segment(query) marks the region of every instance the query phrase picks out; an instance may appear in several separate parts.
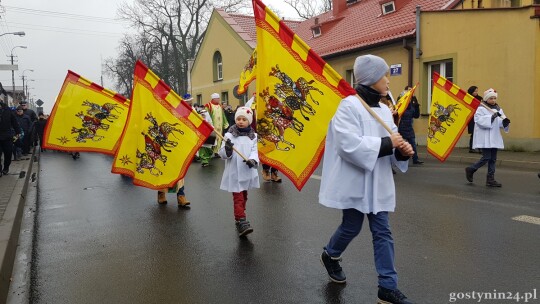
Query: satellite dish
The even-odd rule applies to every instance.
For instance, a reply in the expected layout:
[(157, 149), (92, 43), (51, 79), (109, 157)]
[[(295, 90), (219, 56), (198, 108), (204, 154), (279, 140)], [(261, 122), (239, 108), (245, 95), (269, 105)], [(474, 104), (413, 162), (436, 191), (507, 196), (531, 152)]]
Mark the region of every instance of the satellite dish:
[(245, 94), (246, 93), (242, 94), (238, 94), (238, 87), (240, 86), (236, 85), (233, 89), (233, 93), (234, 97), (241, 100)]

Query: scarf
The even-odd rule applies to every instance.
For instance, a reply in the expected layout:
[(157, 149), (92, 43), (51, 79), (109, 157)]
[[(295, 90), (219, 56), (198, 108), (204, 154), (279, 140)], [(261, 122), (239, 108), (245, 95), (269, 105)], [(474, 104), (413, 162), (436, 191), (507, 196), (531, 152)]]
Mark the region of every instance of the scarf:
[(242, 136), (248, 136), (252, 141), (255, 137), (255, 133), (253, 129), (249, 126), (245, 128), (240, 128), (235, 124), (230, 127), (228, 131), (230, 133), (235, 137)]
[(363, 98), (366, 103), (371, 107), (380, 107), (379, 102), (381, 98), (381, 94), (370, 87), (363, 85), (360, 84), (355, 87), (355, 89), (359, 96)]

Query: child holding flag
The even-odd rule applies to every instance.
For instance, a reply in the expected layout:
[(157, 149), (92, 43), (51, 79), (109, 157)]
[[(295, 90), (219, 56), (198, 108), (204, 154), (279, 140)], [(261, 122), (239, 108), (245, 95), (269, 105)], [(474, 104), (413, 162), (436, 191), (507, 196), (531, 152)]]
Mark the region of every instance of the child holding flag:
[(498, 94), (494, 89), (490, 88), (484, 92), (483, 101), (488, 107), (479, 106), (474, 116), (475, 125), (474, 129), (473, 148), (480, 148), (482, 151), (482, 156), (480, 160), (465, 169), (466, 174), (466, 178), (469, 182), (473, 182), (473, 174), (481, 167), (488, 163), (488, 168), (486, 186), (491, 187), (500, 187), (503, 185), (494, 179), (496, 161), (498, 149), (503, 149), (504, 145), (500, 129), (503, 129), (508, 134), (510, 121), (505, 115), (503, 111), (497, 103)]
[(351, 95), (341, 101), (336, 112), (329, 125), (326, 141), (319, 198), (320, 203), (325, 206), (342, 210), (342, 222), (326, 245), (321, 255), (321, 261), (326, 269), (331, 280), (338, 283), (346, 283), (346, 277), (340, 265), (341, 256), (349, 244), (360, 233), (365, 216), (367, 217), (372, 235), (376, 269), (378, 273), (378, 303), (412, 304), (397, 288), (397, 275), (394, 265), (394, 244), (389, 224), (389, 212), (393, 212), (396, 204), (395, 189), (392, 172), (392, 163), (403, 172), (407, 171), (409, 158), (415, 153), (410, 144), (402, 139), (393, 120), (392, 113), (388, 106), (380, 103), (381, 96), (387, 96), (389, 83), (388, 76), (389, 68), (384, 59), (373, 55), (364, 55), (356, 58), (354, 66), (354, 74), (357, 86), (355, 88), (358, 94), (367, 104), (395, 133), (389, 134), (384, 127), (375, 120), (356, 96)]
[[(239, 107), (236, 112), (235, 117), (235, 125), (231, 126), (225, 135), (220, 149), (218, 153), (221, 158), (225, 160), (225, 167), (220, 187), (220, 189), (233, 193), (234, 215), (238, 235), (242, 237), (254, 231), (246, 219), (245, 211), (247, 199), (247, 190), (251, 188), (260, 188), (257, 167), (259, 161), (257, 143), (257, 135), (250, 125), (253, 121), (253, 111), (247, 107)], [(243, 160), (238, 153), (233, 153), (233, 145), (239, 153), (247, 156), (248, 160)]]

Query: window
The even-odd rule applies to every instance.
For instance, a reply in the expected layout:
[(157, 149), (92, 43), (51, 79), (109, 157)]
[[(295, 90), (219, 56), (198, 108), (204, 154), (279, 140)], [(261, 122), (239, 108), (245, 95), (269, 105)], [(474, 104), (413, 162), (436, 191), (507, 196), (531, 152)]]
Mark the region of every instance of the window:
[(197, 103), (198, 105), (202, 105), (202, 96), (201, 94), (197, 94)]
[(433, 89), (432, 85), (433, 83), (433, 73), (436, 72), (450, 81), (454, 83), (453, 74), (453, 64), (452, 60), (447, 60), (443, 61), (429, 63), (428, 70), (429, 79), (428, 84), (428, 112), (431, 107), (432, 91)]
[(394, 1), (390, 1), (392, 2), (389, 2), (382, 4), (382, 9), (383, 15), (385, 15), (391, 13), (395, 11), (395, 6)]
[(516, 7), (522, 6), (521, 5), (521, 1), (519, 0), (492, 0), (492, 7), (497, 8)]
[(315, 26), (317, 27), (313, 27), (312, 30), (313, 37), (319, 37), (321, 34), (321, 30), (320, 26)]
[(221, 100), (222, 104), (229, 104), (228, 93), (229, 92), (222, 92), (221, 95)]
[(214, 54), (213, 63), (213, 69), (214, 81), (218, 81), (223, 80), (223, 65), (221, 53), (218, 51), (217, 50)]
[(354, 73), (352, 69), (351, 70), (347, 70), (346, 73), (346, 79), (345, 79), (354, 89), (355, 84), (354, 83)]

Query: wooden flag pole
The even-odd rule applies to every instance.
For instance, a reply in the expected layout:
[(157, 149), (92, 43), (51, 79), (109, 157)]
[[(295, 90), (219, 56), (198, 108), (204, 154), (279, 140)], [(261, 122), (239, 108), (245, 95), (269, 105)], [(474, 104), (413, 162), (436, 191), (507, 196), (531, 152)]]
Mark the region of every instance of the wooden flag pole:
[[(241, 157), (245, 160), (243, 161), (248, 161), (248, 158), (245, 156), (240, 152), (233, 146), (234, 147), (232, 147), (235, 152)], [(214, 133), (224, 141), (227, 140), (222, 135), (215, 131), (215, 130), (214, 128)]]
[[(480, 104), (489, 111), (493, 114), (498, 113), (498, 111), (492, 109), (488, 106), (482, 101), (481, 100)], [(507, 118), (503, 113), (500, 117), (503, 119), (503, 120)]]
[(364, 100), (357, 94), (356, 95), (356, 96), (361, 102), (366, 109), (372, 116), (374, 118), (390, 133), (388, 134), (392, 134), (394, 133), (390, 127), (378, 116)]

